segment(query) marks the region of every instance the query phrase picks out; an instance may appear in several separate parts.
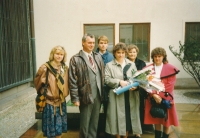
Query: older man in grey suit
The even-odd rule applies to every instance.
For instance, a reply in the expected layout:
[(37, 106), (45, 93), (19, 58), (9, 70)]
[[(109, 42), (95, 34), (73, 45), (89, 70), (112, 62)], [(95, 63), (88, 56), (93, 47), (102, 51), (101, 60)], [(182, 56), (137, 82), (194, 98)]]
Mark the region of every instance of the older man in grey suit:
[(72, 104), (73, 102), (75, 106), (79, 106), (80, 114), (80, 138), (96, 138), (97, 132), (97, 128), (99, 116), (101, 101), (103, 100), (104, 94), (103, 90), (104, 80), (104, 63), (100, 54), (93, 52), (94, 47), (95, 43), (95, 39), (94, 35), (89, 34), (85, 34), (82, 39), (82, 43), (83, 49), (79, 51), (79, 53), (75, 55), (70, 59), (69, 70), (69, 87)]

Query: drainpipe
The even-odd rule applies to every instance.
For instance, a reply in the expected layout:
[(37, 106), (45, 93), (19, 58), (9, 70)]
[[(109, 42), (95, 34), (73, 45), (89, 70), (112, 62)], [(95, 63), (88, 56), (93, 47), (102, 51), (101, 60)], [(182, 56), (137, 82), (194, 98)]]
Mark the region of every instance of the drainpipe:
[(34, 22), (34, 15), (33, 4), (33, 0), (29, 0), (30, 14), (30, 19), (31, 33), (31, 40), (32, 54), (33, 69), (33, 80), (36, 74), (36, 54), (35, 41), (35, 37)]

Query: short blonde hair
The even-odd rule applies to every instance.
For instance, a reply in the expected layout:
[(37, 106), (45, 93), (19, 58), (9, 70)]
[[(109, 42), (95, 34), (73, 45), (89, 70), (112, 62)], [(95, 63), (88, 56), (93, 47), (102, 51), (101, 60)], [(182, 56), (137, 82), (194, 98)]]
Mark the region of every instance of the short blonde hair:
[(103, 35), (104, 36), (100, 36), (98, 39), (98, 45), (100, 41), (100, 40), (105, 41), (108, 43), (109, 42), (107, 36)]
[(136, 45), (132, 44), (127, 46), (128, 51), (133, 50), (131, 49), (135, 49), (137, 53), (139, 53), (139, 49)]
[(56, 50), (60, 50), (64, 52), (64, 56), (62, 61), (61, 62), (61, 63), (65, 63), (67, 59), (66, 60), (67, 54), (63, 46), (58, 45), (58, 46), (53, 47), (50, 53), (49, 60), (49, 61), (53, 61), (54, 59), (54, 55), (56, 51)]

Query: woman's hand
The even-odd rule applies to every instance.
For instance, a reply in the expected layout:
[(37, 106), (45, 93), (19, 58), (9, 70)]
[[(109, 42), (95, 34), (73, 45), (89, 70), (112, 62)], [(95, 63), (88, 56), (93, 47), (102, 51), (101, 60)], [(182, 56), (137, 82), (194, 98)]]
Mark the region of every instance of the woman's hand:
[(123, 87), (128, 85), (129, 83), (127, 81), (121, 80), (120, 82), (120, 86)]
[(137, 89), (137, 87), (131, 87), (129, 90), (133, 91)]
[(80, 106), (80, 102), (74, 102), (73, 104), (76, 106)]
[(155, 99), (156, 103), (160, 104), (162, 100), (163, 99), (159, 96), (160, 95), (154, 94), (151, 96)]

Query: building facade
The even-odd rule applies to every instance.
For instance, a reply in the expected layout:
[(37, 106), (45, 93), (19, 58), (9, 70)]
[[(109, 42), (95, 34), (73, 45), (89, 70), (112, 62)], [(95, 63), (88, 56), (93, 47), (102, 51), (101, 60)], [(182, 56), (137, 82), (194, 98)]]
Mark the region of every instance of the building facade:
[[(30, 35), (29, 40), (27, 44), (29, 48), (29, 57), (31, 61), (29, 70), (30, 74), (28, 81), (3, 89), (5, 86), (1, 79), (0, 106), (0, 113), (1, 119), (0, 126), (1, 130), (6, 130), (0, 132), (0, 137), (4, 137), (7, 133), (7, 128), (12, 128), (12, 133), (8, 132), (10, 136), (19, 136), (24, 133), (26, 129), (33, 125), (38, 120), (35, 120), (35, 110), (34, 99), (36, 95), (36, 92), (32, 83), (35, 73), (41, 64), (47, 61), (48, 59), (51, 48), (57, 45), (61, 45), (64, 46), (67, 52), (67, 64), (68, 66), (70, 57), (82, 49), (81, 40), (84, 33), (90, 33), (95, 34), (96, 38), (101, 35), (106, 35), (109, 39), (109, 45), (108, 50), (112, 53), (112, 48), (116, 43), (121, 42), (128, 44), (135, 44), (140, 48), (139, 58), (145, 60), (147, 64), (152, 62), (150, 58), (150, 51), (156, 47), (164, 47), (167, 52), (169, 62), (179, 68), (180, 72), (177, 76), (176, 88), (198, 88), (198, 86), (195, 82), (194, 79), (185, 72), (181, 64), (171, 52), (169, 48), (170, 45), (177, 49), (179, 48), (179, 41), (184, 42), (187, 34), (186, 30), (189, 29), (192, 34), (200, 35), (200, 16), (197, 15), (200, 13), (200, 1), (198, 0), (189, 1), (181, 0), (150, 0), (128, 0), (124, 1), (120, 0), (100, 0), (102, 1), (94, 0), (36, 0), (32, 1), (26, 0), (22, 0), (19, 2), (26, 2), (29, 9), (27, 16), (30, 31), (28, 35)], [(16, 118), (26, 122), (25, 128), (22, 125), (20, 133), (17, 128), (21, 122), (16, 120)], [(1, 10), (5, 5), (5, 1), (1, 1)], [(6, 69), (2, 67), (0, 73), (3, 74)], [(5, 124), (6, 120), (12, 120), (11, 122)], [(4, 52), (2, 47), (0, 51), (1, 55)], [(1, 17), (0, 19), (5, 21), (4, 25), (6, 24), (6, 20)], [(18, 114), (13, 114), (14, 108)], [(32, 25), (30, 20), (34, 21)], [(1, 47), (5, 46), (3, 42)], [(13, 48), (9, 49), (14, 52)], [(11, 77), (9, 74), (7, 77)]]

